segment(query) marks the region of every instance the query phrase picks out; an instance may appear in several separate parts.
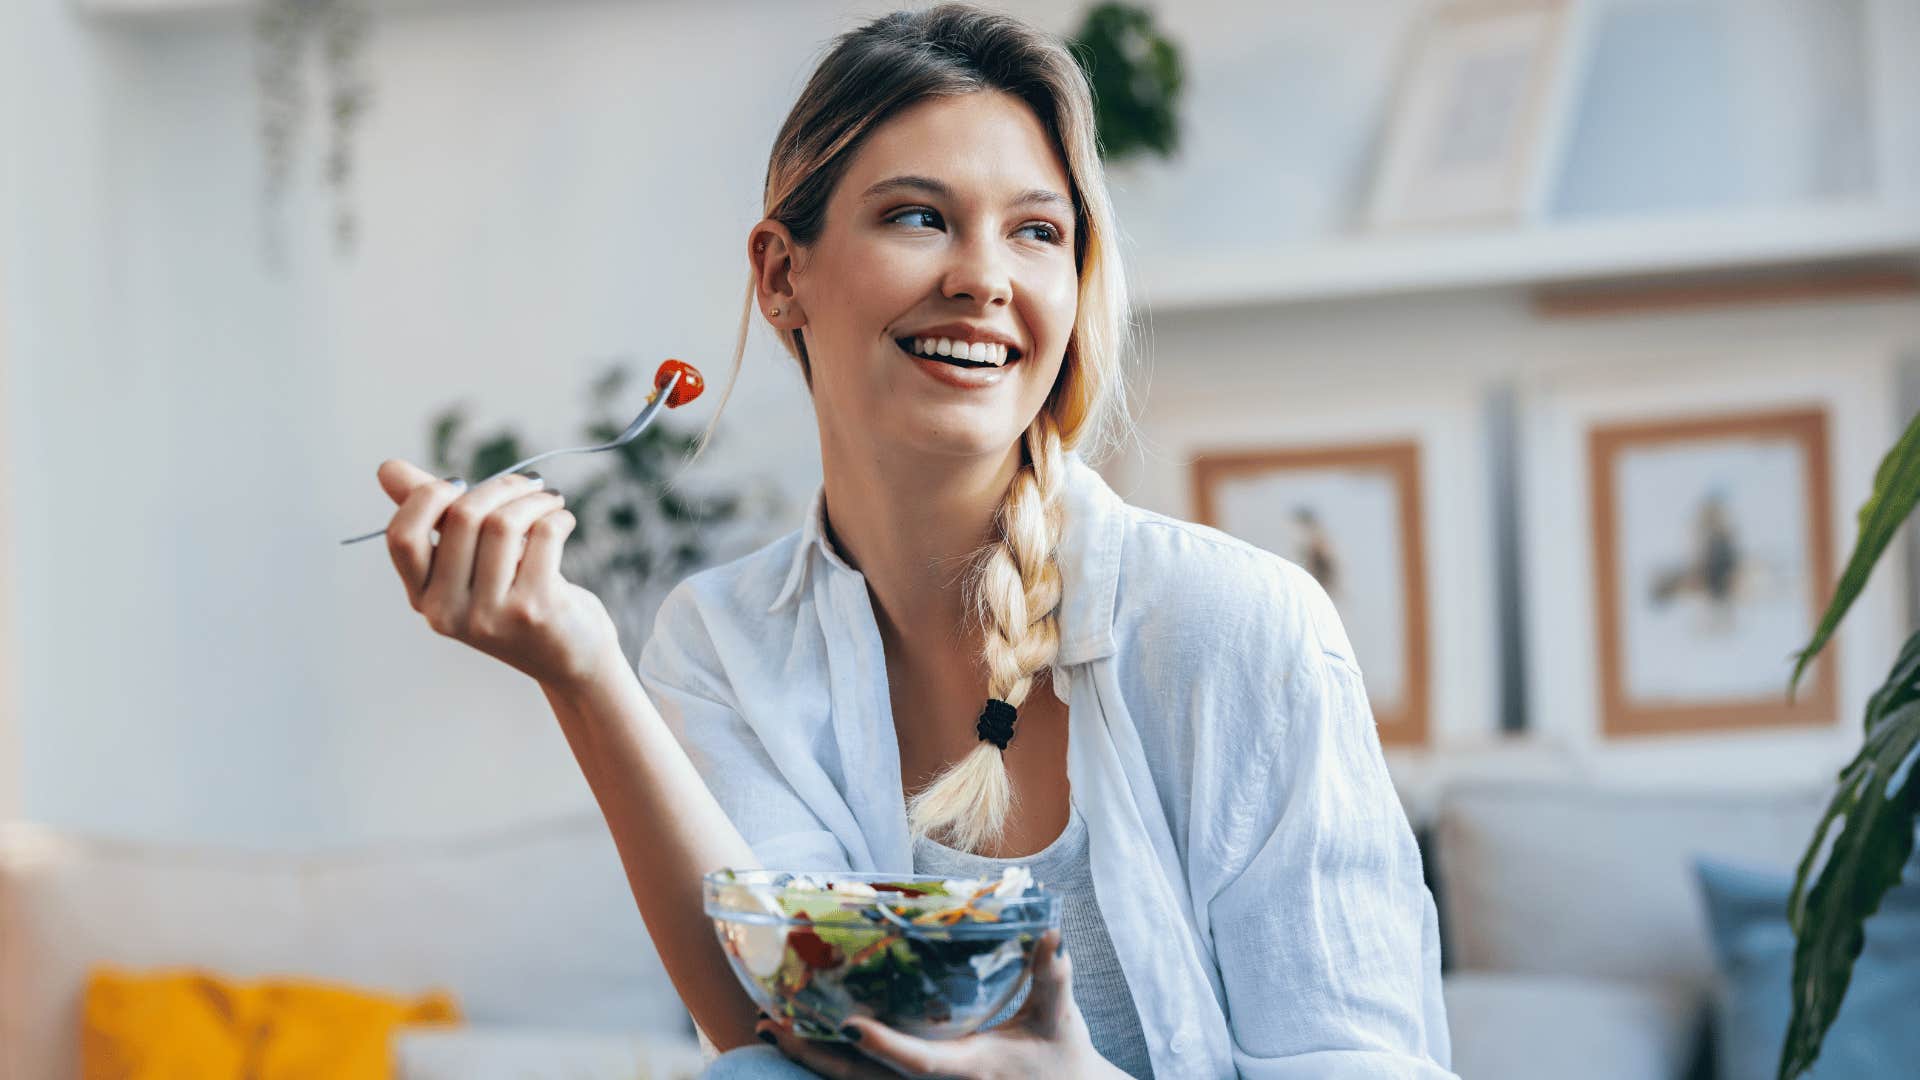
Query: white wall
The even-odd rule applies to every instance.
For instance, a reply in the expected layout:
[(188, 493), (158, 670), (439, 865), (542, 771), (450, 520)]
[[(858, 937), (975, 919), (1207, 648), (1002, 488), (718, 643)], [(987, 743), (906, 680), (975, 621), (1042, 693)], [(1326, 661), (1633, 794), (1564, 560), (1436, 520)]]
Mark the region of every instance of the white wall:
[[(720, 382), (745, 284), (740, 247), (756, 213), (767, 146), (815, 56), (830, 35), (891, 4), (477, 0), (382, 10), (369, 65), (379, 95), (357, 145), (361, 248), (349, 262), (331, 255), (313, 140), (283, 220), (291, 258), (284, 278), (262, 270), (248, 27), (239, 12), (126, 22), (81, 19), (62, 0), (23, 0), (6, 11), (9, 115), (0, 266), (14, 268), (0, 295), (12, 348), (3, 463), (11, 489), (22, 813), (36, 819), (127, 834), (281, 846), (463, 831), (583, 807), (589, 795), (535, 688), (516, 673), (431, 633), (408, 608), (377, 543), (341, 550), (334, 540), (378, 525), (390, 512), (371, 475), (384, 456), (423, 457), (427, 415), (462, 399), (482, 424), (513, 424), (541, 445), (573, 435), (582, 384), (606, 354), (685, 355)], [(1211, 1), (1167, 6), (1165, 20), (1190, 46), (1189, 143), (1182, 161), (1129, 171), (1118, 198), (1138, 256), (1205, 243), (1269, 244), (1337, 227), (1364, 161), (1413, 0), (1259, 6)], [(1521, 363), (1543, 331), (1501, 300), (1463, 296), (1299, 312), (1221, 312), (1159, 319), (1148, 429), (1193, 407), (1184, 389), (1226, 373), (1264, 387), (1296, 375), (1334, 389), (1405, 388)], [(818, 478), (804, 388), (770, 339), (756, 333), (707, 476), (769, 476), (798, 504)], [(1060, 30), (1078, 5), (1052, 0), (1021, 9)]]

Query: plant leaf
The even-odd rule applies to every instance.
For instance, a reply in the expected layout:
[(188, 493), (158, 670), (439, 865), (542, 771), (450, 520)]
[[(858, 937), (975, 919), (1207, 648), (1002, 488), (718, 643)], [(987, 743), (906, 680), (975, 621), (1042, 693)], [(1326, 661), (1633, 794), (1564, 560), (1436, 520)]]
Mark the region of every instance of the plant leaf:
[[(1860, 752), (1840, 775), (1840, 787), (1827, 808), (1798, 869), (1787, 912), (1797, 940), (1792, 981), (1793, 1013), (1781, 1053), (1778, 1080), (1792, 1080), (1814, 1064), (1824, 1037), (1839, 1012), (1856, 961), (1865, 943), (1864, 926), (1890, 888), (1899, 882), (1913, 851), (1916, 821), (1920, 816), (1920, 769), (1906, 768), (1902, 785), (1890, 793), (1889, 786), (1920, 747), (1920, 698), (1911, 685), (1911, 668), (1920, 649), (1920, 633), (1909, 640), (1888, 684), (1875, 694), (1867, 718), (1868, 737)], [(1813, 866), (1836, 822), (1841, 822), (1828, 857), (1808, 888)]]
[(464, 422), (463, 412), (457, 407), (444, 410), (432, 420), (430, 432), (430, 456), (435, 473), (446, 473), (452, 469), (452, 447)]
[(1898, 528), (1920, 501), (1920, 414), (1916, 415), (1877, 470), (1873, 493), (1859, 512), (1859, 537), (1851, 557), (1836, 586), (1834, 595), (1809, 644), (1799, 652), (1789, 686), (1790, 695), (1812, 660), (1826, 644), (1843, 616), (1864, 588), (1874, 566)]
[(472, 471), (469, 475), (470, 480), (476, 481), (481, 477), (491, 476), (523, 459), (526, 455), (521, 452), (517, 436), (509, 432), (502, 432), (479, 445), (475, 450)]
[(1879, 724), (1920, 696), (1920, 633), (1916, 633), (1904, 646), (1885, 684), (1870, 697), (1866, 717), (1866, 729), (1869, 737)]

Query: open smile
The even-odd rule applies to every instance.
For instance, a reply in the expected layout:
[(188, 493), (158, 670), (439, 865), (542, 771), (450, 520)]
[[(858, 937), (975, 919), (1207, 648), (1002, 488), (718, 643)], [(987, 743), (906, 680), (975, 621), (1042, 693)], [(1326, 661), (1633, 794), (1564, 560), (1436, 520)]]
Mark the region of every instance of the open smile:
[(1018, 361), (1021, 355), (1018, 349), (1003, 345), (977, 344), (970, 346), (963, 342), (953, 342), (946, 339), (895, 338), (896, 345), (914, 359), (935, 361), (956, 367), (977, 369), (986, 368), (998, 369), (1010, 366)]

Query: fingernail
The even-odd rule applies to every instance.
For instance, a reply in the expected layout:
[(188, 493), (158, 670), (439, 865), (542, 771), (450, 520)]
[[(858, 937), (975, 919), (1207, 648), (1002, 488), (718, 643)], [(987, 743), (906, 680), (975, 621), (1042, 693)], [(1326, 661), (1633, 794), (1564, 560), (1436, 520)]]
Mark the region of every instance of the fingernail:
[(858, 1042), (862, 1038), (860, 1029), (851, 1025), (845, 1025), (839, 1029), (839, 1033), (850, 1042)]
[(445, 480), (456, 490), (463, 490), (468, 486), (466, 480), (458, 477), (446, 477)]
[(1056, 958), (1063, 958), (1065, 953), (1064, 935), (1057, 939), (1055, 954)]
[(778, 1046), (778, 1041), (772, 1032), (761, 1030), (756, 1032), (758, 1038), (769, 1045)]

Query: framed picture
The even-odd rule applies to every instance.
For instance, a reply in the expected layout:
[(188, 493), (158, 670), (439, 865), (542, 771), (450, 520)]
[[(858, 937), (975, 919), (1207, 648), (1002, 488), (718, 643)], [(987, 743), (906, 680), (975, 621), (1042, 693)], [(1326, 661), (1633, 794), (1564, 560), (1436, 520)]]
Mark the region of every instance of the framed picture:
[(1428, 743), (1430, 682), (1419, 443), (1409, 440), (1319, 447), (1200, 453), (1191, 463), (1196, 519), (1289, 559), (1310, 572), (1332, 598), (1359, 660), (1382, 744), (1422, 748)]
[(1859, 531), (1855, 512), (1871, 495), (1876, 468), (1910, 417), (1899, 405), (1905, 330), (1873, 325), (1783, 331), (1767, 311), (1716, 321), (1708, 334), (1651, 326), (1546, 350), (1518, 391), (1517, 501), (1528, 724), (1577, 777), (1622, 785), (1790, 786), (1826, 784), (1860, 747), (1859, 717), (1891, 668), (1907, 631), (1905, 565), (1886, 561), (1870, 578), (1828, 647), (1788, 698), (1794, 654), (1805, 645)]
[(1827, 411), (1819, 406), (1592, 427), (1587, 440), (1595, 556), (1595, 606), (1602, 733), (1617, 736), (1707, 729), (1831, 725), (1837, 720), (1834, 646), (1823, 652), (1790, 702), (1783, 693), (1793, 654), (1811, 638), (1834, 574)]
[(1532, 208), (1554, 148), (1550, 121), (1557, 118), (1568, 81), (1563, 62), (1571, 21), (1567, 0), (1454, 0), (1435, 9), (1419, 28), (1406, 57), (1379, 152), (1364, 224), (1373, 229), (1445, 224), (1515, 221)]

